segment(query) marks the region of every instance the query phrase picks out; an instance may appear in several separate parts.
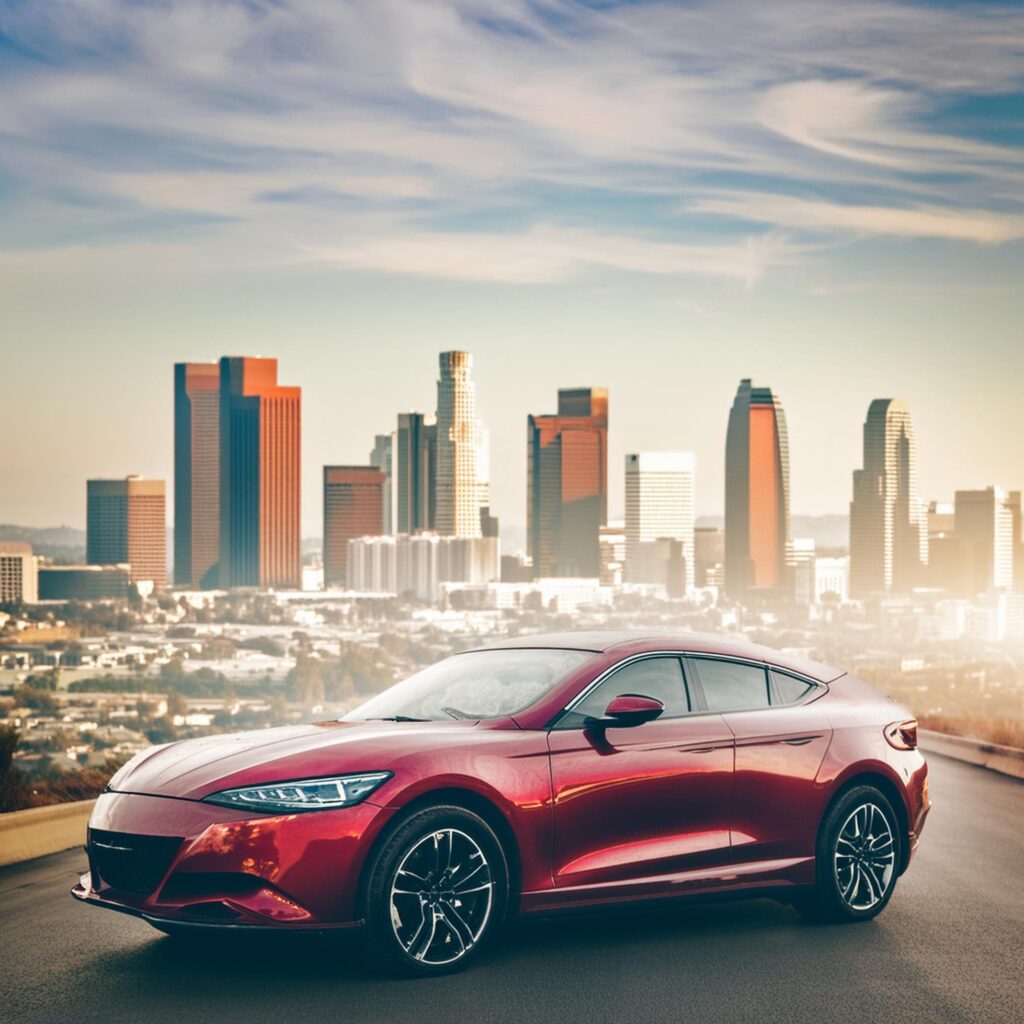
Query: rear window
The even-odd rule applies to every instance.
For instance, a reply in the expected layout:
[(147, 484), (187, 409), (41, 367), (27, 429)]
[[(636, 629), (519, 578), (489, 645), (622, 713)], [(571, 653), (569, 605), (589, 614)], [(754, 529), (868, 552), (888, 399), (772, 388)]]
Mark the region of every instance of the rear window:
[(814, 684), (771, 668), (769, 673), (771, 688), (771, 699), (773, 705), (784, 705), (797, 703), (815, 688)]
[(687, 669), (701, 688), (708, 709), (714, 711), (730, 711), (766, 708), (770, 706), (767, 673), (762, 666), (716, 659), (690, 658), (687, 662)]

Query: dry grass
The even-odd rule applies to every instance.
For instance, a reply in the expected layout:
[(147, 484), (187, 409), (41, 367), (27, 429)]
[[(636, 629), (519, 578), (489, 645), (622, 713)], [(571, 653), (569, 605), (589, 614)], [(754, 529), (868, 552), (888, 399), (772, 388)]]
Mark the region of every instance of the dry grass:
[(1003, 745), (1024, 750), (1024, 720), (1004, 717), (1000, 718), (991, 718), (969, 714), (949, 715), (936, 714), (920, 716), (918, 720), (921, 728)]

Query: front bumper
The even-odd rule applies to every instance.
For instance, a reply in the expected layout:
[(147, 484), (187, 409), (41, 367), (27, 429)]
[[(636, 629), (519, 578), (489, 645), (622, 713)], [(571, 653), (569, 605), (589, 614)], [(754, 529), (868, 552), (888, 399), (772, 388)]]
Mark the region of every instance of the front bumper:
[[(90, 870), (71, 891), (84, 902), (138, 916), (158, 926), (241, 928), (331, 929), (358, 926), (357, 890), (367, 851), (395, 810), (365, 802), (349, 808), (264, 817), (191, 800), (124, 793), (105, 793), (97, 801), (90, 820)], [(150, 873), (111, 869), (111, 850), (131, 865), (132, 846), (152, 846), (155, 837), (163, 837), (163, 848), (173, 851), (166, 860), (146, 865)], [(99, 847), (95, 837), (100, 836), (106, 845)]]

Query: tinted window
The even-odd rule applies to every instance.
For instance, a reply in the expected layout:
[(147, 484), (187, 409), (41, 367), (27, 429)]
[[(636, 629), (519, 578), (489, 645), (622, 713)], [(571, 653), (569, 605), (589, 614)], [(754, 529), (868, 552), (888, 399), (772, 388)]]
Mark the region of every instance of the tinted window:
[(688, 661), (688, 667), (699, 682), (709, 710), (718, 711), (765, 708), (769, 706), (767, 675), (763, 667), (730, 661), (694, 658)]
[(772, 689), (772, 701), (773, 705), (791, 704), (801, 700), (814, 686), (805, 681), (773, 669), (769, 672)]
[(673, 657), (652, 657), (632, 662), (616, 671), (593, 690), (567, 715), (559, 721), (558, 728), (580, 728), (585, 718), (603, 716), (608, 704), (617, 696), (628, 693), (646, 696), (660, 701), (666, 706), (661, 718), (677, 717), (689, 713), (689, 708), (680, 659)]

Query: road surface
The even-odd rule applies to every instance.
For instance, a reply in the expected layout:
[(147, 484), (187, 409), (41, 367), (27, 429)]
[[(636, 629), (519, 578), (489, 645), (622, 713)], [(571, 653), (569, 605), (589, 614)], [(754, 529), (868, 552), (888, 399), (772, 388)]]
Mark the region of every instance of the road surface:
[(5, 1024), (97, 1024), (228, 1021), (331, 1024), (357, 1022), (623, 1022), (671, 1021), (803, 1024), (933, 1022), (1024, 1023), (1024, 783), (933, 755), (930, 788), (934, 806), (918, 855), (884, 914), (871, 923), (842, 926), (807, 925), (793, 911), (771, 901), (665, 907), (520, 923), (471, 971), (441, 979), (396, 981), (368, 975), (351, 945), (295, 939), (227, 941), (182, 948), (136, 919), (80, 905), (67, 894), (85, 860), (77, 850), (0, 871), (0, 1020)]

